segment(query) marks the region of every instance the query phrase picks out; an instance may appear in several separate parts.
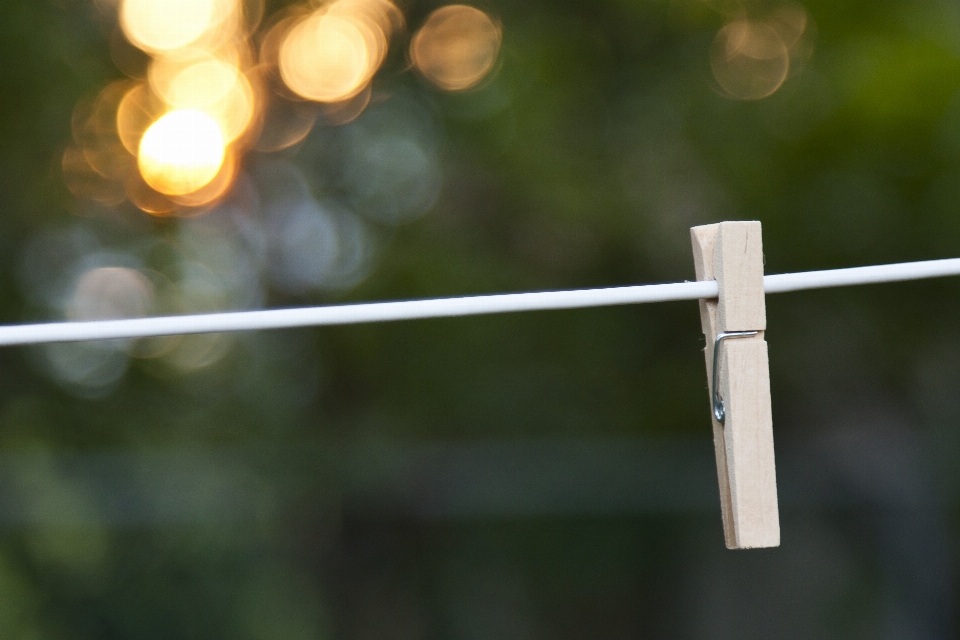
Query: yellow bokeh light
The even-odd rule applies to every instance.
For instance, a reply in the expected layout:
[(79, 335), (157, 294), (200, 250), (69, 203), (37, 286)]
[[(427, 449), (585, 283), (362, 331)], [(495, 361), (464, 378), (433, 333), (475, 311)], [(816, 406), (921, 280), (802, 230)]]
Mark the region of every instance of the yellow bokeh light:
[(345, 16), (360, 20), (377, 28), (388, 38), (396, 31), (401, 30), (405, 25), (405, 20), (403, 14), (397, 6), (389, 0), (337, 0), (334, 4), (330, 5), (329, 10), (331, 14)]
[(362, 90), (376, 71), (384, 56), (387, 39), (378, 27), (356, 16), (338, 12), (321, 10), (312, 14), (289, 31), (279, 49), (279, 66), (282, 79), (291, 90), (303, 98), (320, 102), (337, 102), (351, 98)]
[(178, 214), (181, 206), (175, 202), (170, 197), (158, 192), (147, 184), (139, 171), (133, 171), (128, 176), (124, 184), (125, 195), (133, 205), (145, 212), (158, 217), (162, 217)]
[(138, 157), (138, 164), (142, 177), (148, 185), (160, 193), (172, 196), (179, 196), (197, 191), (212, 181), (218, 174), (225, 158), (225, 144), (224, 137), (216, 120), (202, 111), (190, 109), (171, 111), (160, 118), (146, 130), (140, 142)]
[(169, 99), (170, 87), (174, 80), (182, 73), (189, 68), (204, 63), (209, 63), (225, 65), (232, 69), (240, 69), (247, 61), (249, 54), (241, 47), (231, 43), (226, 46), (215, 48), (192, 47), (180, 49), (161, 55), (156, 55), (149, 65), (147, 75), (149, 83), (156, 94), (165, 99)]
[(145, 51), (153, 53), (169, 51), (189, 46), (210, 33), (224, 21), (235, 8), (230, 0), (123, 0), (119, 14), (121, 28), (130, 42)]
[(207, 184), (195, 191), (187, 194), (170, 196), (173, 202), (187, 208), (179, 215), (197, 215), (205, 212), (202, 208), (218, 201), (225, 195), (234, 184), (238, 168), (234, 154), (228, 152), (225, 156), (219, 171)]
[(434, 11), (411, 41), (410, 54), (414, 66), (429, 80), (442, 89), (452, 91), (469, 89), (480, 83), (492, 70), (498, 58), (502, 35), (499, 27), (490, 16), (476, 8), (464, 5), (449, 5)]
[(171, 79), (166, 96), (169, 103), (177, 108), (188, 108), (203, 109), (224, 100), (234, 89), (238, 83), (239, 70), (226, 63), (215, 60), (209, 60), (188, 66)]
[(116, 126), (119, 137), (125, 149), (132, 155), (137, 155), (142, 137), (151, 124), (157, 120), (167, 110), (161, 100), (155, 96), (147, 84), (143, 83), (136, 85), (125, 94), (117, 109), (116, 120)]
[(173, 110), (189, 109), (202, 111), (217, 121), (226, 142), (231, 142), (243, 134), (252, 119), (254, 111), (254, 96), (250, 83), (240, 70), (221, 60), (209, 59), (187, 66), (171, 78), (165, 89), (165, 100)]

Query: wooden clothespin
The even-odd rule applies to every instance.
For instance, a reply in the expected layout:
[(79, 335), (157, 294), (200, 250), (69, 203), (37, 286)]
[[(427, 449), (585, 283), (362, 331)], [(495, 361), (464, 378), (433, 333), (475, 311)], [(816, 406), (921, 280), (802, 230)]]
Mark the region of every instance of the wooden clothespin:
[(719, 288), (718, 300), (700, 300), (701, 323), (706, 340), (705, 354), (724, 531), (726, 546), (731, 549), (771, 547), (779, 546), (780, 536), (774, 453), (767, 344), (764, 339), (766, 324), (763, 279), (763, 256), (760, 221), (737, 221), (694, 227), (691, 232), (697, 280), (716, 280)]

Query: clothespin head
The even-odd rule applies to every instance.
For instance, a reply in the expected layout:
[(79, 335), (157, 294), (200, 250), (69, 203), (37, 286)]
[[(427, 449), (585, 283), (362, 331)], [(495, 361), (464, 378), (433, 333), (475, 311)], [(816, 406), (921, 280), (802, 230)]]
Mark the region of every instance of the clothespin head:
[(727, 547), (733, 549), (778, 546), (780, 541), (778, 505), (775, 470), (767, 345), (764, 338), (766, 324), (763, 282), (761, 223), (740, 221), (693, 227), (691, 233), (697, 280), (717, 280), (719, 292), (718, 299), (700, 301), (701, 324), (706, 338), (706, 364), (725, 540)]

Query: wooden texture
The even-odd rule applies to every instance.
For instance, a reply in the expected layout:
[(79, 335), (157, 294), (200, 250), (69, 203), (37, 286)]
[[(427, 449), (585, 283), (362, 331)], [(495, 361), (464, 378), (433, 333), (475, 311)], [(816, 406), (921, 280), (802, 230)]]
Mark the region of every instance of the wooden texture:
[(763, 261), (761, 227), (760, 222), (725, 222), (719, 224), (716, 235), (714, 254), (714, 276), (719, 286), (719, 297), (717, 307), (717, 326), (720, 331), (766, 330), (765, 301), (763, 283)]
[(757, 330), (758, 336), (728, 339), (722, 342), (718, 374), (720, 392), (726, 407), (725, 425), (714, 420), (711, 401), (711, 412), (725, 542), (729, 549), (779, 546), (780, 537), (775, 470), (767, 346), (763, 336), (766, 325), (763, 285), (763, 264), (760, 222), (725, 222), (690, 229), (697, 280), (718, 280), (719, 299), (700, 301), (701, 324), (706, 338), (705, 356), (709, 391), (713, 388), (712, 373), (714, 340), (719, 332)]

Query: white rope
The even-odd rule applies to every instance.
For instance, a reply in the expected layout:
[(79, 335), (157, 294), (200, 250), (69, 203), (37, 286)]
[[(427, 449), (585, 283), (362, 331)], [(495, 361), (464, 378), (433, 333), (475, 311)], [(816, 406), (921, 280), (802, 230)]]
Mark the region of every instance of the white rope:
[[(0, 326), (0, 346), (111, 339), (129, 339), (159, 336), (350, 324), (544, 310), (565, 309), (714, 298), (719, 294), (716, 281), (705, 281), (596, 289), (492, 295), (454, 298), (356, 304), (335, 306), (112, 320)], [(960, 258), (921, 262), (764, 276), (765, 293), (776, 293), (800, 290), (960, 275)]]

